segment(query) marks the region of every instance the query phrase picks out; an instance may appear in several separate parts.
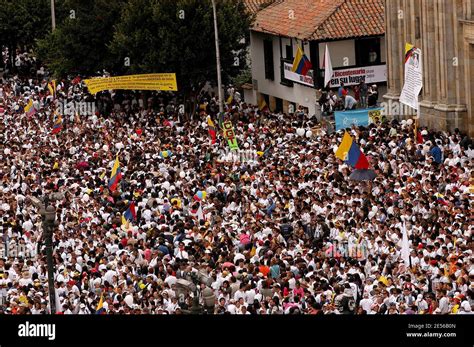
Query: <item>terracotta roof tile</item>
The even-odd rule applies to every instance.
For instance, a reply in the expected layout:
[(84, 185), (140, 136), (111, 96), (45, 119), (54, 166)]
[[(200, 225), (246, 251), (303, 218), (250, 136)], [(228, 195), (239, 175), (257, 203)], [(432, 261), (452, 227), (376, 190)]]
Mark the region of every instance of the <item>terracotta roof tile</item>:
[(383, 35), (385, 31), (384, 24), (384, 7), (383, 0), (274, 0), (273, 3), (258, 12), (252, 30), (301, 39), (319, 40), (326, 39), (334, 39), (378, 35)]
[(384, 5), (383, 0), (346, 0), (342, 5), (338, 7), (328, 19), (318, 27), (311, 39), (316, 40), (349, 38), (367, 36), (383, 35), (385, 33), (384, 10)]
[(274, 2), (276, 0), (244, 0), (244, 3), (247, 9), (250, 13), (256, 13), (260, 10)]

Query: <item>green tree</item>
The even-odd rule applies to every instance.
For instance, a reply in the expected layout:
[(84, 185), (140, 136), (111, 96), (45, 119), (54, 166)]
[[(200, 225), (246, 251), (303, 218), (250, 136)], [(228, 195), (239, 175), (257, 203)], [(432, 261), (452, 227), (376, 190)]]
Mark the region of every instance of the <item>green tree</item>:
[[(188, 93), (195, 87), (197, 82), (208, 81), (215, 82), (217, 79), (212, 4), (210, 0), (135, 0), (127, 3), (122, 12), (120, 22), (116, 25), (114, 38), (110, 47), (120, 63), (126, 56), (130, 58), (130, 66), (115, 66), (124, 73), (165, 72), (173, 72), (177, 73), (178, 87), (184, 94)], [(250, 27), (253, 18), (246, 10), (242, 0), (216, 0), (219, 34), (222, 71), (224, 83), (229, 82), (230, 78), (238, 74), (246, 65), (246, 49)], [(239, 63), (237, 67), (233, 65)]]
[(93, 75), (98, 71), (109, 68), (112, 64), (112, 60), (108, 46), (113, 37), (114, 27), (120, 17), (121, 8), (126, 4), (126, 0), (64, 0), (63, 7), (69, 12), (64, 20), (58, 23), (55, 32), (48, 34), (45, 38), (38, 41), (38, 54), (40, 59), (44, 61), (57, 77), (73, 74)]
[[(52, 31), (51, 23), (50, 0), (0, 0), (0, 46), (4, 46), (8, 47), (14, 59), (15, 48), (29, 49), (34, 47), (37, 39), (43, 38)], [(64, 11), (61, 1), (56, 7), (56, 18), (62, 18)]]

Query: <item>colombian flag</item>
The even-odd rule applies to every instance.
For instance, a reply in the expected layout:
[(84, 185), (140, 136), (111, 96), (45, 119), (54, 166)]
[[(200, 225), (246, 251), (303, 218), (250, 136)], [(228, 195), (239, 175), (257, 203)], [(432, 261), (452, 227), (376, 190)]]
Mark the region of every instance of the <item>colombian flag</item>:
[(96, 314), (105, 314), (105, 309), (103, 307), (104, 298), (103, 297), (103, 293), (102, 293), (98, 304), (96, 310)]
[(419, 130), (418, 132), (418, 128), (416, 122), (415, 123), (414, 131), (415, 139), (417, 144), (422, 144), (424, 143), (424, 139)]
[(445, 206), (449, 206), (448, 202), (444, 199), (444, 195), (440, 194), (441, 193), (437, 193), (434, 195), (437, 199), (437, 201), (440, 205), (441, 204)]
[(349, 133), (345, 132), (342, 141), (335, 154), (336, 157), (341, 160), (346, 160), (347, 156), (347, 154), (351, 146), (353, 141), (351, 135), (350, 137)]
[(335, 154), (336, 157), (342, 160), (345, 160), (348, 164), (357, 169), (368, 169), (369, 165), (368, 161), (366, 157), (362, 152), (357, 144), (353, 140), (349, 133), (345, 132), (344, 136), (340, 145)]
[(111, 175), (109, 180), (108, 185), (109, 190), (113, 192), (114, 191), (116, 190), (117, 186), (120, 181), (122, 177), (120, 166), (120, 163), (117, 154), (116, 159), (114, 165), (112, 169)]
[(27, 115), (30, 116), (34, 115), (36, 112), (36, 110), (33, 104), (33, 100), (31, 98), (28, 103), (25, 107), (24, 109)]
[(135, 203), (132, 201), (129, 206), (129, 207), (124, 213), (124, 218), (128, 221), (132, 221), (136, 219), (136, 216)]
[(407, 62), (415, 50), (417, 48), (414, 45), (407, 43), (405, 45), (405, 63)]
[(297, 52), (293, 64), (292, 71), (304, 76), (306, 76), (308, 72), (312, 67), (311, 63), (302, 50), (298, 45)]
[(258, 107), (260, 111), (265, 112), (263, 111), (268, 111), (269, 109), (267, 104), (266, 103), (265, 98), (262, 97), (259, 103)]
[(207, 121), (209, 126), (208, 131), (212, 141), (212, 144), (215, 144), (216, 142), (216, 128), (211, 118), (212, 117), (208, 117)]
[(54, 124), (53, 129), (51, 133), (51, 134), (55, 134), (59, 133), (62, 129), (62, 118), (59, 114)]
[(53, 97), (53, 99), (55, 98), (56, 94), (56, 80), (54, 80), (50, 82), (49, 81), (48, 86), (47, 84), (50, 93)]

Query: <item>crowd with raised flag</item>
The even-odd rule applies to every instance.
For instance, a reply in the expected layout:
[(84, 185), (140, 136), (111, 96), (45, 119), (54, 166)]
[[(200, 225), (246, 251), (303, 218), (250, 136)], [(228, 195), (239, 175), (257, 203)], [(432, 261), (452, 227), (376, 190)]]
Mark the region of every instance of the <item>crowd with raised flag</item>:
[[(41, 216), (35, 201), (49, 202), (55, 207), (58, 224), (53, 240), (56, 312), (64, 314), (180, 314), (192, 312), (223, 314), (470, 314), (474, 303), (472, 240), (472, 213), (474, 149), (472, 140), (460, 131), (444, 132), (415, 125), (411, 120), (391, 121), (327, 134), (313, 117), (302, 124), (296, 114), (272, 113), (267, 107), (248, 105), (234, 96), (223, 115), (217, 115), (216, 96), (203, 94), (194, 117), (183, 117), (170, 93), (103, 92), (92, 98), (79, 80), (53, 82), (4, 76), (1, 82), (0, 157), (0, 314), (42, 314), (50, 312), (46, 261)], [(58, 116), (53, 100), (95, 100), (98, 111), (91, 115)], [(373, 170), (374, 180), (360, 181), (349, 178), (355, 170)]]

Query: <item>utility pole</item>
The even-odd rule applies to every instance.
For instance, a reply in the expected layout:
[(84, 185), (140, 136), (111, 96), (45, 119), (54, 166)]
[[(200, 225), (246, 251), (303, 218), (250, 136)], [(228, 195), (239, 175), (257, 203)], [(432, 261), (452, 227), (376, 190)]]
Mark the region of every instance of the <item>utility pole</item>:
[(54, 1), (56, 0), (50, 0), (51, 6), (51, 13), (52, 27), (52, 31), (54, 31), (56, 26), (55, 15), (55, 3)]
[(219, 108), (219, 112), (222, 113), (224, 112), (223, 103), (223, 92), (222, 88), (221, 71), (220, 59), (219, 42), (218, 34), (217, 17), (216, 9), (215, 0), (211, 0), (212, 2), (213, 10), (214, 24), (215, 36), (216, 54), (217, 72), (218, 88)]

